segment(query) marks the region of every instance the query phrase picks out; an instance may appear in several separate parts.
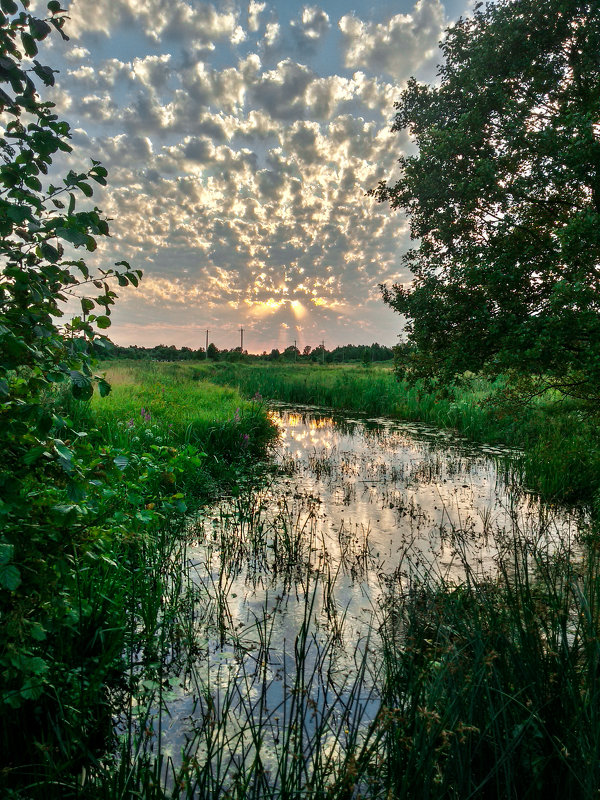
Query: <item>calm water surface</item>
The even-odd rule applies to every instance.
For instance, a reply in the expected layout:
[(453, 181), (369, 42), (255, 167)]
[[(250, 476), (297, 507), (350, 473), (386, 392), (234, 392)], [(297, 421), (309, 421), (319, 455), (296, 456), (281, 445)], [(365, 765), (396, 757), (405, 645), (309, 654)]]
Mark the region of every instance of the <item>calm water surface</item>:
[[(327, 415), (317, 410), (281, 407), (271, 413), (282, 432), (276, 455), (281, 471), (259, 490), (242, 487), (198, 521), (188, 553), (190, 594), (196, 645), (194, 660), (178, 676), (167, 698), (159, 736), (164, 752), (178, 762), (182, 748), (201, 760), (204, 739), (198, 733), (208, 713), (222, 717), (228, 731), (240, 731), (235, 747), (243, 747), (244, 736), (258, 716), (274, 754), (300, 669), (303, 675), (303, 691), (321, 708), (351, 701), (368, 720), (378, 706), (377, 689), (380, 650), (378, 633), (390, 591), (404, 591), (418, 579), (441, 579), (451, 584), (495, 571), (498, 552), (517, 535), (552, 550), (558, 540), (574, 540), (582, 519), (579, 513), (542, 504), (529, 494), (511, 489), (505, 478), (506, 450), (472, 446), (449, 433), (415, 424)], [(355, 688), (356, 674), (363, 669), (360, 691)]]

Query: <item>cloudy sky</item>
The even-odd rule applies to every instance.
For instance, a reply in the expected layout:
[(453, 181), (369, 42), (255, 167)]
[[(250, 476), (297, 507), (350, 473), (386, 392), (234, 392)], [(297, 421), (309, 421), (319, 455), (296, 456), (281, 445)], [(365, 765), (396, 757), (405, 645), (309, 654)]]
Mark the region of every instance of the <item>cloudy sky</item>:
[(401, 320), (380, 301), (378, 283), (409, 280), (400, 260), (408, 245), (407, 225), (401, 216), (365, 197), (366, 190), (394, 174), (395, 159), (411, 144), (402, 135), (390, 133), (394, 102), (409, 76), (433, 81), (443, 29), (473, 6), (466, 0), (324, 0), (316, 5), (289, 0), (216, 0), (71, 0), (68, 44), (53, 36), (43, 62), (60, 69), (54, 94), (60, 116), (70, 122), (80, 168), (95, 156), (109, 169), (109, 187), (94, 200), (112, 218), (111, 237), (100, 248), (103, 265), (124, 259), (145, 272), (139, 290), (122, 290), (110, 335), (119, 344), (204, 346), (206, 328), (219, 349), (238, 346), (240, 325), (245, 328), (244, 347), (252, 352), (324, 342), (327, 348), (346, 343), (395, 343)]

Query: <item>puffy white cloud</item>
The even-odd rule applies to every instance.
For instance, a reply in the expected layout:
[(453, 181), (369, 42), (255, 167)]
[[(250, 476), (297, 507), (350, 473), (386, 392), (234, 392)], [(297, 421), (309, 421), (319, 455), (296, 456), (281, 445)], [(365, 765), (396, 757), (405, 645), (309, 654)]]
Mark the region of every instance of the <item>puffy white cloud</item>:
[(418, 0), (410, 14), (398, 14), (392, 17), (385, 23), (364, 22), (352, 13), (344, 16), (339, 21), (339, 26), (344, 42), (344, 54), (346, 66), (353, 68), (361, 66), (373, 71), (383, 70), (398, 80), (404, 80), (432, 55), (442, 35), (446, 22), (444, 9), (441, 0)]
[(262, 73), (252, 87), (250, 93), (251, 101), (261, 107), (275, 119), (284, 120), (303, 118), (305, 111), (305, 92), (308, 86), (314, 78), (314, 74), (311, 69), (288, 58), (278, 63), (275, 69)]
[[(340, 20), (347, 63), (364, 69), (353, 71), (312, 69), (310, 59), (301, 59), (331, 28), (326, 12), (314, 6), (305, 6), (291, 27), (281, 28), (268, 3), (251, 0), (243, 14), (233, 3), (208, 4), (174, 0), (172, 20), (165, 20), (166, 6), (159, 0), (97, 0), (80, 0), (72, 9), (80, 32), (115, 33), (119, 26), (133, 26), (138, 33), (132, 54), (116, 58), (107, 40), (100, 59), (94, 58), (92, 37), (82, 40), (92, 54), (82, 49), (61, 74), (68, 94), (55, 94), (79, 130), (75, 131), (77, 148), (102, 159), (109, 170), (110, 191), (99, 195), (102, 206), (111, 217), (112, 238), (98, 248), (104, 263), (124, 257), (145, 271), (146, 277), (134, 303), (124, 300), (121, 306), (133, 320), (143, 321), (142, 307), (148, 307), (175, 331), (191, 307), (207, 326), (218, 320), (220, 328), (248, 320), (257, 332), (269, 325), (296, 327), (302, 320), (303, 337), (330, 324), (356, 332), (356, 320), (377, 295), (377, 282), (403, 277), (398, 261), (407, 241), (406, 223), (364, 196), (366, 190), (391, 173), (404, 140), (388, 131), (399, 86), (367, 71), (385, 50), (385, 35), (397, 35), (415, 49), (429, 46), (426, 9), (435, 10), (435, 0), (420, 0), (412, 14), (392, 18), (386, 28), (348, 16)], [(201, 36), (186, 9), (198, 9), (207, 26)], [(156, 46), (149, 31), (151, 14), (158, 15)], [(239, 57), (230, 48), (230, 42), (243, 42), (247, 42)], [(170, 37), (185, 24), (189, 29), (178, 43)], [(219, 54), (212, 63), (206, 58), (212, 47)]]
[(236, 44), (245, 40), (245, 34), (238, 21), (239, 13), (231, 10), (220, 11), (212, 4), (203, 2), (190, 4), (184, 0), (172, 0), (167, 4), (160, 0), (77, 0), (70, 8), (69, 32), (77, 37), (89, 33), (101, 33), (108, 37), (119, 31), (140, 32), (152, 41), (159, 42), (165, 39), (180, 43), (193, 41), (199, 43), (225, 40)]
[(260, 24), (260, 16), (266, 7), (266, 2), (259, 2), (256, 0), (250, 0), (248, 5), (247, 20), (248, 30), (251, 32), (255, 32), (259, 30)]

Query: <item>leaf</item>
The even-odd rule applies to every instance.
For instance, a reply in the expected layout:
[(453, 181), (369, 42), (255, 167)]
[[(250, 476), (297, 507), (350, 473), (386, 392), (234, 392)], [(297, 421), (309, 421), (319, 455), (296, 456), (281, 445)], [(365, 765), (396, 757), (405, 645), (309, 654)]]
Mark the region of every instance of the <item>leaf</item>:
[(69, 41), (69, 37), (65, 34), (63, 30), (62, 31), (63, 18), (56, 19), (52, 18), (50, 22), (59, 32), (61, 36), (64, 41)]
[(129, 457), (122, 455), (120, 455), (114, 458), (113, 462), (118, 469), (123, 470), (129, 465)]
[(38, 48), (35, 40), (32, 35), (24, 31), (21, 34), (21, 39), (26, 55), (30, 57), (36, 56), (38, 53)]
[(42, 658), (38, 656), (35, 656), (28, 659), (27, 664), (28, 670), (31, 674), (36, 675), (41, 675), (48, 671), (48, 665), (46, 661)]
[(95, 321), (96, 325), (100, 328), (105, 329), (111, 326), (111, 321), (109, 317), (105, 315), (97, 317)]
[(61, 255), (60, 251), (52, 245), (46, 241), (41, 244), (40, 251), (43, 257), (48, 261), (53, 264), (57, 263), (60, 259)]
[(59, 439), (54, 439), (54, 449), (59, 456), (66, 461), (72, 461), (73, 455), (72, 451)]
[(76, 185), (82, 192), (86, 197), (90, 197), (93, 195), (93, 191), (92, 187), (88, 184), (84, 182), (78, 182)]
[(78, 371), (72, 371), (70, 372), (72, 384), (72, 394), (76, 399), (89, 400), (93, 394), (93, 387), (89, 378)]
[(18, 6), (14, 0), (0, 0), (0, 6), (6, 14), (16, 14), (18, 11)]
[(37, 461), (46, 450), (45, 446), (41, 445), (33, 448), (28, 451), (23, 457), (23, 461), (26, 465), (30, 465)]
[(36, 700), (40, 698), (43, 693), (43, 682), (35, 682), (28, 680), (23, 685), (20, 691), (22, 697), (27, 700)]
[(10, 205), (5, 211), (7, 217), (19, 225), (32, 217), (31, 207), (24, 205)]
[(48, 36), (51, 31), (50, 25), (44, 21), (31, 16), (29, 19), (29, 26), (31, 33), (34, 38), (38, 40), (42, 40)]
[(87, 234), (77, 228), (71, 227), (67, 228), (63, 227), (57, 227), (55, 230), (56, 235), (77, 247), (87, 244), (88, 237)]
[(46, 639), (46, 631), (42, 625), (38, 622), (32, 622), (30, 631), (32, 638), (36, 641), (42, 641)]
[(5, 565), (9, 563), (13, 558), (14, 546), (5, 542), (0, 542), (0, 565)]
[(48, 10), (53, 14), (58, 13), (62, 11), (59, 0), (50, 0), (47, 5)]
[(34, 65), (33, 70), (38, 77), (43, 81), (46, 86), (53, 86), (55, 83), (54, 74), (57, 70), (54, 70), (49, 67), (41, 65), (37, 60), (34, 60)]
[(67, 483), (67, 495), (69, 499), (74, 503), (79, 503), (86, 499), (87, 494), (85, 488), (81, 483), (72, 480)]
[(95, 306), (94, 302), (91, 299), (87, 298), (82, 298), (81, 300), (81, 304), (84, 315), (85, 314), (89, 313)]
[(101, 397), (105, 397), (109, 395), (112, 388), (110, 384), (104, 379), (100, 379), (98, 382), (98, 386), (99, 392)]
[(0, 586), (9, 591), (15, 591), (21, 583), (21, 577), (19, 569), (13, 564), (9, 564), (0, 566)]
[(33, 191), (40, 191), (42, 187), (40, 180), (36, 176), (32, 175), (28, 175), (24, 180), (25, 185)]

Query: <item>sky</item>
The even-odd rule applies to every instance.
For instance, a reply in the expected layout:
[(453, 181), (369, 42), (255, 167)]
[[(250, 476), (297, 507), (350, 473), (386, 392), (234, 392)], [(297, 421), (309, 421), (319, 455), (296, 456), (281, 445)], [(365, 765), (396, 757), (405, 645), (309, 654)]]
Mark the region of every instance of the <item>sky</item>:
[(200, 2), (189, 0), (71, 0), (66, 43), (56, 36), (45, 43), (42, 62), (60, 70), (50, 98), (71, 126), (76, 168), (85, 169), (95, 157), (109, 170), (108, 188), (95, 193), (94, 201), (110, 218), (111, 235), (87, 261), (107, 268), (123, 258), (145, 273), (139, 289), (121, 289), (109, 335), (117, 344), (204, 346), (206, 333), (219, 349), (237, 347), (244, 327), (244, 348), (251, 352), (324, 343), (327, 349), (349, 343), (395, 344), (403, 322), (381, 300), (378, 284), (411, 281), (401, 257), (410, 246), (407, 219), (365, 195), (382, 179), (393, 180), (398, 156), (412, 147), (405, 133), (390, 133), (396, 99), (410, 76), (434, 82), (444, 29), (473, 6), (466, 0), (379, 0), (324, 0), (318, 4), (278, 0)]

